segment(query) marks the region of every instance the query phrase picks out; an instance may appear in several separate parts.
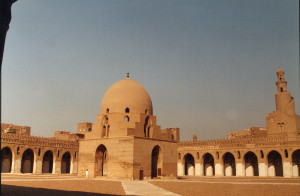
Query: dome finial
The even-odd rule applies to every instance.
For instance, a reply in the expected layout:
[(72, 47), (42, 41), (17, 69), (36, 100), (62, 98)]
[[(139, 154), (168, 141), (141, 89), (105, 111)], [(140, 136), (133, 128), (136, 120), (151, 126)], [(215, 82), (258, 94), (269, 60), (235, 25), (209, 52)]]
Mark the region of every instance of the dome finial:
[(127, 78), (129, 78), (129, 72), (127, 72)]

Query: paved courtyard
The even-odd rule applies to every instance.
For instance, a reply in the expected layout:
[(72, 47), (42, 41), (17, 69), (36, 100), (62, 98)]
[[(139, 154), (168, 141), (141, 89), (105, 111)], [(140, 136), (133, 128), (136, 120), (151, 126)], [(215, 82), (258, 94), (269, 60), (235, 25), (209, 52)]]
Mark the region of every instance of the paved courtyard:
[(300, 195), (300, 178), (268, 178), (254, 177), (250, 178), (226, 177), (219, 178), (215, 177), (212, 178), (208, 177), (194, 177), (175, 180), (154, 180), (140, 181), (118, 180), (113, 180), (104, 178), (100, 178), (93, 180), (83, 179), (73, 175), (43, 175), (21, 174), (1, 174), (1, 195), (12, 195), (16, 196), (20, 195), (25, 196), (30, 195), (44, 195), (48, 196), (53, 195), (57, 196), (64, 195), (62, 196), (111, 195), (195, 195), (207, 196), (220, 195), (237, 195), (241, 196), (246, 195), (278, 195), (282, 196), (286, 195), (291, 196), (295, 195)]

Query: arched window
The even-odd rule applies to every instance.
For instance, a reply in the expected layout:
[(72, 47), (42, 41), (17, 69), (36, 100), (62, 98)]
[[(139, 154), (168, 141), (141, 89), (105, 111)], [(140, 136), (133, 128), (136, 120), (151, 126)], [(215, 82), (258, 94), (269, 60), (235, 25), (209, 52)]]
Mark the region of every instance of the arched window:
[(129, 113), (130, 111), (131, 110), (127, 107), (125, 110), (125, 113)]
[(283, 92), (283, 88), (281, 86), (280, 91)]
[(284, 152), (285, 152), (285, 157), (288, 158), (288, 152), (286, 148)]
[(40, 156), (41, 149), (39, 148), (38, 152), (38, 156)]
[(107, 108), (106, 111), (106, 113), (109, 113), (109, 108)]
[(261, 158), (264, 158), (264, 154), (262, 150), (260, 150), (261, 156)]
[(130, 120), (128, 116), (126, 116), (125, 119), (126, 122), (130, 122), (128, 121)]

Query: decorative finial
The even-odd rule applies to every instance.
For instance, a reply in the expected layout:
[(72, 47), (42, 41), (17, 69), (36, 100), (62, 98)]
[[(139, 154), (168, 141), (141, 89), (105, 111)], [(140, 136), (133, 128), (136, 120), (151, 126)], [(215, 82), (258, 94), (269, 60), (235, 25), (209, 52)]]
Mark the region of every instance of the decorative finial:
[(129, 78), (129, 72), (127, 72), (127, 78)]

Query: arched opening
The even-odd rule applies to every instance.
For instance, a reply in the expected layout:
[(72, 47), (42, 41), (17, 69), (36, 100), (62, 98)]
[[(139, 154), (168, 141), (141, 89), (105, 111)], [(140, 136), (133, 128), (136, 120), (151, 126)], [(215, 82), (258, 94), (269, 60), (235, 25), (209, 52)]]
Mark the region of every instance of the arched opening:
[(44, 155), (43, 158), (42, 169), (42, 173), (52, 173), (53, 165), (53, 155), (52, 151), (48, 150)]
[(285, 157), (288, 158), (288, 152), (286, 148), (284, 152), (285, 152)]
[(11, 172), (12, 160), (12, 152), (10, 148), (8, 147), (6, 147), (1, 150), (1, 173), (9, 173)]
[(62, 157), (61, 166), (61, 173), (70, 173), (70, 166), (71, 160), (71, 156), (69, 152), (65, 152)]
[(104, 137), (108, 137), (109, 133), (109, 120), (107, 116), (104, 116), (102, 120), (102, 126), (103, 124), (101, 136), (103, 138)]
[(235, 158), (234, 157), (232, 153), (227, 152), (227, 153), (224, 154), (223, 158), (224, 172), (224, 176), (235, 176), (236, 174)]
[(293, 176), (299, 177), (300, 175), (300, 149), (299, 149), (295, 151), (294, 151), (292, 155), (292, 162), (293, 172)]
[(261, 158), (264, 158), (264, 154), (262, 150), (260, 150)]
[(267, 159), (268, 157), (268, 175), (271, 176), (283, 176), (283, 170), (282, 159), (281, 154), (276, 151), (272, 151), (268, 154)]
[(161, 148), (159, 146), (155, 146), (152, 151), (151, 158), (151, 178), (155, 178), (156, 177), (161, 176), (162, 172), (162, 157)]
[(149, 137), (149, 116), (147, 116), (145, 120), (144, 129), (144, 135), (145, 137)]
[(213, 176), (215, 175), (214, 160), (213, 156), (209, 153), (206, 153), (203, 157), (203, 171), (204, 176)]
[(95, 176), (106, 176), (107, 174), (107, 149), (103, 144), (99, 145), (97, 149), (96, 148), (95, 161)]
[(106, 113), (109, 113), (109, 108), (107, 108), (106, 111)]
[(190, 154), (188, 154), (190, 153), (186, 154), (184, 158), (185, 166), (185, 175), (194, 175), (195, 165), (194, 157)]
[(30, 149), (28, 149), (23, 153), (22, 158), (21, 169), (21, 173), (32, 173), (33, 171), (34, 158), (34, 154), (32, 150)]
[(131, 110), (127, 107), (125, 110), (125, 113), (129, 113), (130, 111)]
[(245, 170), (246, 176), (258, 176), (259, 174), (258, 165), (258, 161), (257, 157), (254, 153), (250, 151), (251, 152), (247, 152), (244, 157), (245, 166)]
[(129, 120), (130, 120), (128, 116), (125, 117), (125, 122), (129, 122)]

